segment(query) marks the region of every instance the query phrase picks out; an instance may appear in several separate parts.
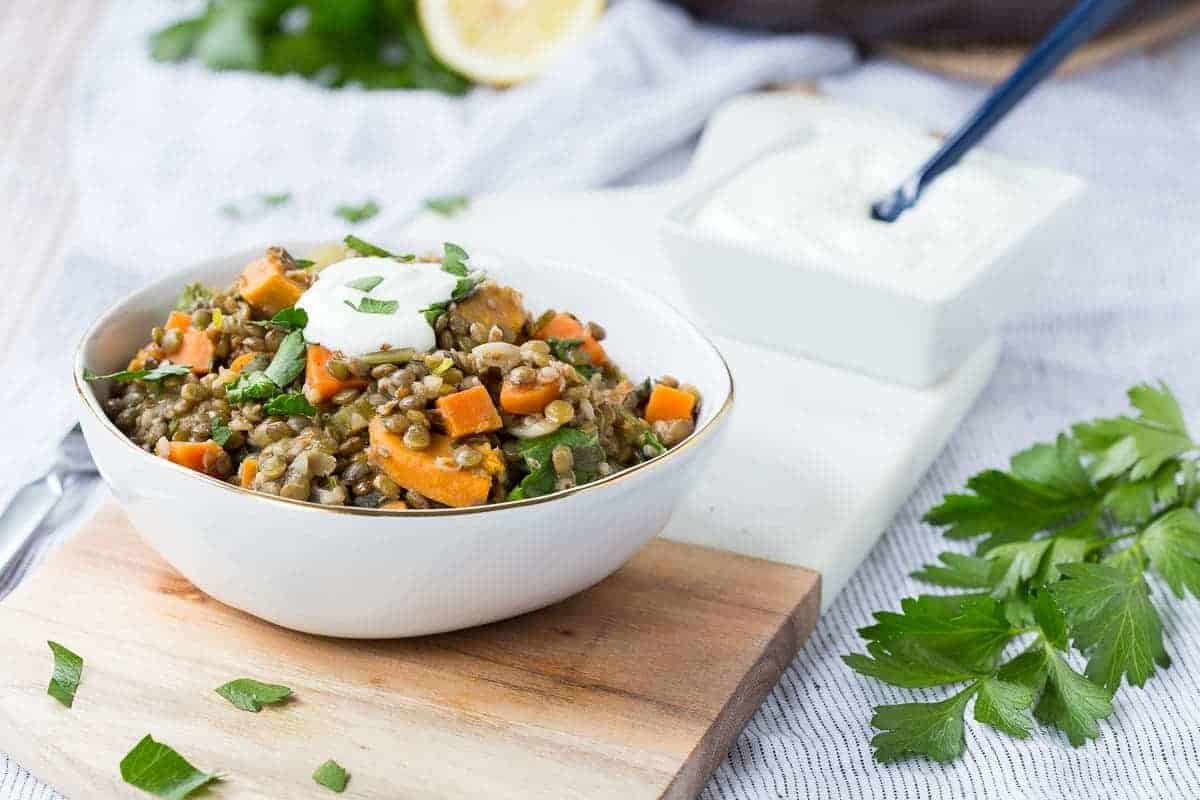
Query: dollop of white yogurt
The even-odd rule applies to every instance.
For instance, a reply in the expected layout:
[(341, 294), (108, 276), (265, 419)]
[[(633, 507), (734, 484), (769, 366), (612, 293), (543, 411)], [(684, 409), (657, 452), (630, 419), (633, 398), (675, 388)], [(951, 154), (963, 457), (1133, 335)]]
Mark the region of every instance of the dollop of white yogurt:
[[(361, 355), (387, 348), (411, 347), (418, 352), (430, 352), (435, 346), (434, 331), (421, 312), (431, 305), (449, 300), (458, 280), (455, 276), (443, 271), (439, 263), (421, 262), (407, 263), (384, 257), (356, 257), (334, 263), (322, 270), (315, 282), (301, 297), (296, 305), (308, 314), (305, 339), (349, 356)], [(392, 313), (369, 313), (358, 310), (364, 297), (383, 303), (394, 300), (396, 307)], [(375, 283), (368, 291), (350, 286), (351, 282)]]
[(720, 237), (771, 250), (793, 261), (917, 291), (940, 291), (945, 284), (960, 281), (966, 272), (989, 262), (1011, 237), (1028, 227), (1043, 193), (1057, 191), (1037, 170), (986, 154), (972, 153), (928, 188), (916, 206), (889, 225), (870, 217), (870, 205), (893, 189), (937, 148), (936, 139), (898, 127), (870, 126), (834, 119), (818, 124), (806, 139), (757, 160), (712, 193), (694, 217), (694, 225)]

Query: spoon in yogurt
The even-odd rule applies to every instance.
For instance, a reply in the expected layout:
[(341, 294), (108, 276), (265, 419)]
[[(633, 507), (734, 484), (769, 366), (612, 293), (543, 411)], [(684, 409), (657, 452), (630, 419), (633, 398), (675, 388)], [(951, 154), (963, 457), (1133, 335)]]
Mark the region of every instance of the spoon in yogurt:
[(1082, 0), (1034, 48), (1007, 79), (994, 90), (952, 136), (948, 137), (936, 153), (894, 191), (871, 205), (871, 216), (876, 220), (890, 224), (917, 203), (923, 191), (941, 174), (956, 164), (962, 156), (981, 140), (1031, 91), (1080, 45), (1106, 27), (1119, 13), (1132, 4), (1132, 0)]

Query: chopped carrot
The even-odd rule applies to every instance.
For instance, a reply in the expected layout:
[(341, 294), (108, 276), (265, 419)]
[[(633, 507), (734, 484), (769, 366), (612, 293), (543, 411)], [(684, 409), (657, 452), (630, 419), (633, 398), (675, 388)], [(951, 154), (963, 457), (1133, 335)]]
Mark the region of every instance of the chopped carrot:
[(165, 329), (174, 329), (182, 332), (188, 330), (191, 326), (191, 316), (186, 313), (178, 311), (171, 311), (164, 326)]
[(381, 508), (388, 509), (407, 509), (408, 505), (402, 500), (392, 500), (382, 504)]
[(436, 405), (441, 415), (444, 428), (449, 435), (455, 438), (491, 432), (501, 428), (503, 423), (485, 386), (478, 385), (471, 388), (438, 398)]
[(696, 397), (689, 392), (662, 384), (656, 384), (652, 391), (645, 410), (644, 419), (649, 422), (666, 421), (692, 418)]
[(534, 338), (544, 339), (581, 340), (580, 347), (589, 357), (594, 366), (604, 366), (608, 361), (608, 357), (603, 347), (591, 334), (586, 327), (570, 314), (559, 312), (546, 323), (534, 334)]
[(223, 448), (212, 440), (203, 442), (185, 442), (173, 441), (168, 443), (167, 457), (170, 461), (196, 471), (211, 475), (218, 475), (220, 459), (225, 455)]
[(174, 363), (190, 366), (193, 372), (199, 375), (204, 375), (212, 370), (215, 351), (215, 345), (205, 332), (194, 328), (190, 328), (183, 332), (182, 343), (176, 352), (167, 356)]
[(551, 402), (559, 398), (561, 392), (560, 381), (549, 383), (511, 384), (506, 381), (501, 387), (500, 400), (501, 408), (508, 413), (521, 415), (539, 413)]
[(310, 344), (307, 349), (304, 393), (308, 400), (315, 404), (327, 401), (340, 391), (349, 388), (361, 388), (367, 385), (367, 379), (353, 378), (341, 380), (333, 376), (327, 369), (327, 365), (333, 355), (332, 351), (319, 345)]
[(254, 458), (246, 458), (241, 462), (238, 472), (239, 485), (243, 488), (250, 489), (258, 472), (258, 461)]
[(247, 364), (256, 357), (260, 353), (252, 352), (247, 352), (235, 358), (229, 366), (229, 370), (236, 374), (240, 374)]
[(451, 466), (454, 447), (453, 440), (446, 435), (432, 434), (429, 446), (423, 450), (411, 450), (404, 445), (402, 437), (386, 430), (381, 417), (376, 416), (370, 421), (368, 460), (400, 486), (419, 493), (437, 502), (454, 507), (479, 505), (487, 501), (491, 489), (492, 477), (484, 468), (455, 468)]
[(247, 302), (260, 313), (270, 316), (285, 308), (293, 306), (300, 297), (304, 290), (302, 286), (286, 277), (285, 252), (280, 248), (269, 248), (265, 255), (253, 261), (245, 267), (238, 281), (238, 291)]
[(132, 358), (127, 367), (130, 370), (138, 370), (143, 369), (148, 358), (152, 358), (157, 361), (162, 361), (165, 357), (160, 346), (156, 344), (151, 343), (137, 352), (133, 359)]

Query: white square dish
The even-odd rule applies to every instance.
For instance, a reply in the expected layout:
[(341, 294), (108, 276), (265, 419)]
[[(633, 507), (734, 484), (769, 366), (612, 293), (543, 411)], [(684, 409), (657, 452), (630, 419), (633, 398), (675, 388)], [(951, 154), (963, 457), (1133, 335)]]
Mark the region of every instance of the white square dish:
[[(796, 248), (769, 235), (753, 236), (771, 229), (753, 218), (758, 208), (787, 203), (792, 175), (765, 182), (751, 209), (722, 227), (700, 224), (712, 199), (765, 159), (796, 151), (822, 135), (827, 140), (904, 137), (933, 153), (938, 141), (890, 118), (816, 98), (792, 100), (790, 126), (771, 147), (750, 154), (744, 163), (703, 187), (667, 215), (660, 233), (689, 300), (713, 329), (726, 335), (834, 364), (900, 384), (921, 387), (933, 385), (978, 349), (1035, 290), (1050, 250), (1062, 246), (1070, 212), (1085, 186), (1079, 178), (983, 152), (971, 153), (962, 164), (1001, 176), (1010, 191), (1008, 219), (1000, 226), (992, 219), (981, 220), (995, 230), (976, 247), (958, 247), (936, 270), (893, 269), (884, 239), (864, 243), (862, 260), (875, 258), (868, 266), (840, 263), (819, 248)], [(937, 242), (922, 245), (921, 252), (937, 253)], [(898, 239), (896, 261), (901, 261), (904, 242)], [(972, 231), (969, 214), (958, 227)]]

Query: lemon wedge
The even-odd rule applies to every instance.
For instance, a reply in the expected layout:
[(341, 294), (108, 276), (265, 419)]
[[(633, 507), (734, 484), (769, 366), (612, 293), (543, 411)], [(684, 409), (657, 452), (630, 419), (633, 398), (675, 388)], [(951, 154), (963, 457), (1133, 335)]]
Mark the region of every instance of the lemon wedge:
[(517, 84), (541, 74), (553, 60), (585, 34), (597, 20), (604, 7), (604, 0), (418, 0), (418, 12), (421, 25), (432, 50), (441, 61), (476, 82), (499, 86)]

